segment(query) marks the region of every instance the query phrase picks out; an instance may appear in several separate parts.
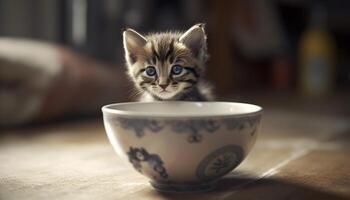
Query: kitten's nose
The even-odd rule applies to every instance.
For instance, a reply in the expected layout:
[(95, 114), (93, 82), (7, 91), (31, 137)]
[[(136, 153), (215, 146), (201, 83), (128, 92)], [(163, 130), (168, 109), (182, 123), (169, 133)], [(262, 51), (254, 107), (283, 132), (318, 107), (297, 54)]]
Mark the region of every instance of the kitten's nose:
[(166, 89), (169, 84), (159, 84), (159, 85), (164, 91)]

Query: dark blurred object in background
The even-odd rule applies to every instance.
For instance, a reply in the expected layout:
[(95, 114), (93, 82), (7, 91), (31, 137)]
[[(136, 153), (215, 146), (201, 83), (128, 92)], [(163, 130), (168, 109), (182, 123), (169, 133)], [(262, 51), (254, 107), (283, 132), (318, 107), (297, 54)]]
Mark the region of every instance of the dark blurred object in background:
[(0, 125), (7, 126), (41, 120), (45, 121), (65, 115), (70, 114), (95, 113), (99, 112), (100, 107), (107, 103), (112, 103), (115, 101), (126, 101), (125, 95), (127, 92), (125, 76), (119, 75), (125, 73), (115, 66), (111, 66), (97, 61), (79, 54), (61, 46), (26, 39), (0, 38), (0, 81), (1, 85), (0, 92)]
[[(211, 55), (208, 68), (208, 78), (214, 82), (219, 98), (241, 101), (250, 100), (249, 96), (263, 95), (282, 94), (298, 98), (302, 95), (300, 88), (306, 87), (302, 80), (321, 79), (326, 76), (332, 82), (328, 92), (319, 94), (317, 98), (339, 96), (349, 96), (350, 80), (350, 38), (350, 2), (345, 0), (325, 1), (295, 1), (289, 0), (269, 1), (249, 0), (221, 1), (207, 0), (175, 1), (147, 0), (143, 1), (133, 0), (51, 0), (0, 0), (0, 36), (44, 41), (48, 48), (61, 55), (65, 52), (78, 61), (65, 66), (68, 72), (78, 67), (80, 72), (89, 74), (89, 79), (106, 81), (99, 88), (105, 87), (105, 92), (99, 94), (106, 97), (95, 102), (83, 92), (74, 100), (87, 102), (84, 106), (92, 109), (77, 109), (75, 103), (53, 115), (47, 115), (47, 119), (57, 116), (65, 116), (69, 113), (79, 113), (83, 110), (97, 113), (100, 105), (124, 99), (111, 94), (120, 94), (124, 97), (130, 95), (121, 87), (125, 82), (121, 31), (127, 27), (131, 27), (141, 32), (172, 30), (184, 30), (197, 22), (205, 22), (208, 34), (209, 51)], [(323, 75), (301, 72), (305, 69), (310, 69), (309, 64), (300, 64), (300, 60), (307, 59), (302, 49), (307, 49), (308, 43), (300, 39), (311, 29), (309, 24), (312, 11), (316, 4), (321, 4), (323, 8), (323, 18), (324, 29), (334, 41), (335, 48), (331, 65), (335, 73), (326, 71)], [(29, 65), (23, 55), (27, 50), (29, 58), (32, 52), (30, 48), (13, 53), (13, 58), (9, 64), (5, 46), (0, 44), (5, 53), (0, 55), (1, 75), (0, 95), (10, 92), (17, 93), (12, 86), (19, 84), (12, 81), (9, 88), (8, 73), (23, 73), (12, 65), (28, 66), (26, 76), (33, 76), (25, 80), (37, 80), (38, 73), (34, 72), (30, 75), (32, 69), (39, 68), (45, 71), (53, 63), (32, 60)], [(0, 111), (2, 116), (7, 116), (11, 111), (8, 100), (1, 99), (1, 106), (7, 108)], [(95, 82), (85, 81), (84, 88), (93, 93)], [(51, 77), (41, 87), (50, 92), (50, 82), (54, 82), (55, 77)], [(20, 125), (34, 120), (30, 118), (26, 118), (12, 123)], [(320, 53), (316, 55), (322, 59), (328, 55)], [(49, 107), (60, 107), (56, 101), (55, 105), (48, 103)], [(107, 75), (96, 75), (95, 70)], [(319, 72), (318, 63), (313, 70)], [(64, 57), (60, 56), (58, 63), (62, 62)], [(11, 101), (14, 107), (18, 106), (15, 101)], [(1, 124), (11, 123), (9, 119)], [(31, 103), (24, 98), (22, 102)], [(73, 93), (79, 94), (78, 88)]]

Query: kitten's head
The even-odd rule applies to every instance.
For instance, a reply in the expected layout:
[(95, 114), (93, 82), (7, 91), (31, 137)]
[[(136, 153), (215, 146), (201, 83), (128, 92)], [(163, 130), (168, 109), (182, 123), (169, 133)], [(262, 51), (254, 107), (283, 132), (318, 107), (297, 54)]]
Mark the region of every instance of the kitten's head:
[(184, 33), (176, 32), (169, 32), (150, 34), (144, 36), (132, 29), (128, 29), (123, 33), (123, 37), (125, 56), (127, 63), (129, 75), (132, 79), (139, 90), (146, 92), (157, 98), (162, 100), (173, 99), (192, 90), (196, 85), (203, 71), (203, 65), (207, 58), (206, 37), (203, 24), (196, 24)]

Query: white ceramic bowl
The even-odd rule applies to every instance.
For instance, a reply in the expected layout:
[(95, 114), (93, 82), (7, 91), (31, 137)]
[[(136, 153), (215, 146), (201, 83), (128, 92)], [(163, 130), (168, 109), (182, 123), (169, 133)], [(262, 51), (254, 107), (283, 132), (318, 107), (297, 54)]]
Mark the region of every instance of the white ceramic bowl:
[(257, 137), (257, 131), (262, 111), (261, 107), (249, 104), (224, 102), (144, 102), (122, 103), (107, 105), (102, 108), (105, 128), (110, 142), (119, 156), (142, 174), (150, 179), (152, 186), (159, 190), (166, 191), (194, 191), (211, 189), (214, 181), (228, 173), (240, 164), (250, 151)]

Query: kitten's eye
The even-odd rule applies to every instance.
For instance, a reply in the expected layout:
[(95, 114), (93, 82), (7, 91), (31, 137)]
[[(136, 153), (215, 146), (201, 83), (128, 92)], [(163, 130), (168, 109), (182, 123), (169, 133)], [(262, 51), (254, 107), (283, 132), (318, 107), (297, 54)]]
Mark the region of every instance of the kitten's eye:
[(151, 66), (147, 66), (149, 67), (146, 67), (145, 71), (148, 76), (152, 76), (156, 75), (156, 71), (155, 67)]
[(171, 73), (175, 75), (179, 75), (183, 70), (183, 67), (179, 65), (174, 65), (171, 70)]

